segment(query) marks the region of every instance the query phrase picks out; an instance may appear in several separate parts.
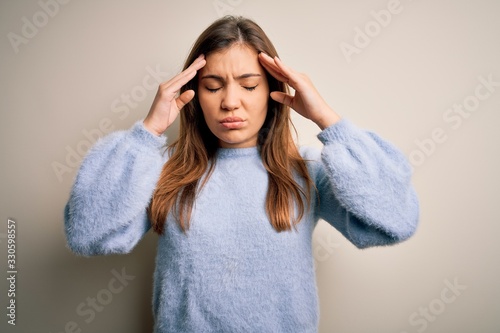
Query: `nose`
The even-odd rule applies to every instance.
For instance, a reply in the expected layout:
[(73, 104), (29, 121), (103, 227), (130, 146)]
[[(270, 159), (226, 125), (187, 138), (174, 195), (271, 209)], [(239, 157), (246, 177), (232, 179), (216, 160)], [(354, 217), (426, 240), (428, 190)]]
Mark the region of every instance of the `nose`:
[(224, 92), (221, 103), (221, 108), (224, 110), (231, 111), (239, 108), (241, 104), (241, 102), (238, 89), (235, 85), (226, 85), (226, 89), (224, 89)]

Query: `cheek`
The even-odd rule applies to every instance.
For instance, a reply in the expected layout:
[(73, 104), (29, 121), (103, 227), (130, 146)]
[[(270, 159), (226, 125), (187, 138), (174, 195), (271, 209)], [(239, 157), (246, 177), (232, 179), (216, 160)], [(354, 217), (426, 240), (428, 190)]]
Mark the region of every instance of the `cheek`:
[(265, 117), (267, 113), (268, 105), (268, 93), (264, 91), (265, 92), (261, 92), (256, 100), (254, 100), (254, 104), (256, 109), (255, 111), (259, 113), (261, 116)]
[(211, 116), (215, 113), (216, 109), (217, 102), (215, 100), (214, 96), (211, 96), (205, 92), (203, 92), (198, 95), (200, 106), (205, 117), (207, 121), (213, 117)]
[(266, 111), (267, 113), (268, 101), (270, 97), (270, 93), (268, 85), (266, 83), (261, 91), (259, 91), (259, 98), (258, 96), (260, 103), (259, 103), (264, 109), (265, 107)]

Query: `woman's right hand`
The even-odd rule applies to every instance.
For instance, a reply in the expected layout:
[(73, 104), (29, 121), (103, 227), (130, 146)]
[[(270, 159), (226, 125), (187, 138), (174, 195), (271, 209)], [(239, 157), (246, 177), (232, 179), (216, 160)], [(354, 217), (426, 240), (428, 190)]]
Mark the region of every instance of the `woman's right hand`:
[(198, 70), (205, 66), (206, 62), (204, 55), (200, 55), (188, 68), (168, 81), (160, 84), (156, 95), (148, 114), (143, 122), (147, 130), (159, 137), (174, 121), (183, 107), (192, 100), (195, 95), (194, 90), (188, 90), (176, 97), (182, 87), (195, 77)]

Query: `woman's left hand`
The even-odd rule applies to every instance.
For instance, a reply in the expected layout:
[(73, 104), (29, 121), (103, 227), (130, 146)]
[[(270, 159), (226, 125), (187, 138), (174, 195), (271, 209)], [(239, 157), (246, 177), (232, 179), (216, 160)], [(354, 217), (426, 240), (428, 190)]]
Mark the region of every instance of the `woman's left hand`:
[(270, 94), (273, 100), (291, 107), (300, 114), (316, 123), (322, 130), (332, 125), (340, 120), (340, 116), (335, 112), (328, 105), (320, 95), (307, 75), (296, 72), (282, 63), (278, 57), (273, 58), (262, 52), (259, 55), (259, 60), (262, 65), (273, 77), (282, 82), (286, 83), (296, 91), (294, 96), (286, 94), (282, 92), (275, 91)]

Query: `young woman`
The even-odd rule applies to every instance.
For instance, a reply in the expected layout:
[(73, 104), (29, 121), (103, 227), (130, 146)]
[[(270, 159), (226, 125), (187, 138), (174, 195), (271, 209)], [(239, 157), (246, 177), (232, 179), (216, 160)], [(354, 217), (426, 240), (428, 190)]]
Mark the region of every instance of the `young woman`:
[[(317, 332), (319, 311), (312, 248), (312, 234), (319, 218), (324, 219), (359, 248), (397, 243), (410, 237), (416, 229), (418, 218), (418, 200), (410, 182), (411, 170), (405, 158), (396, 148), (373, 133), (359, 129), (347, 120), (339, 117), (324, 101), (308, 78), (285, 65), (279, 58), (270, 40), (255, 22), (241, 17), (226, 17), (215, 22), (203, 32), (194, 45), (182, 72), (160, 86), (148, 115), (127, 131), (116, 132), (99, 141), (89, 152), (81, 166), (65, 210), (65, 225), (69, 247), (78, 254), (89, 255), (128, 253), (151, 227), (159, 234), (154, 283), (153, 308), (156, 332)], [(324, 145), (322, 151), (296, 147), (291, 136), (290, 108), (317, 124), (323, 130), (318, 136)], [(180, 136), (165, 152), (164, 132), (180, 114)], [(289, 94), (288, 85), (295, 89), (294, 95)]]

